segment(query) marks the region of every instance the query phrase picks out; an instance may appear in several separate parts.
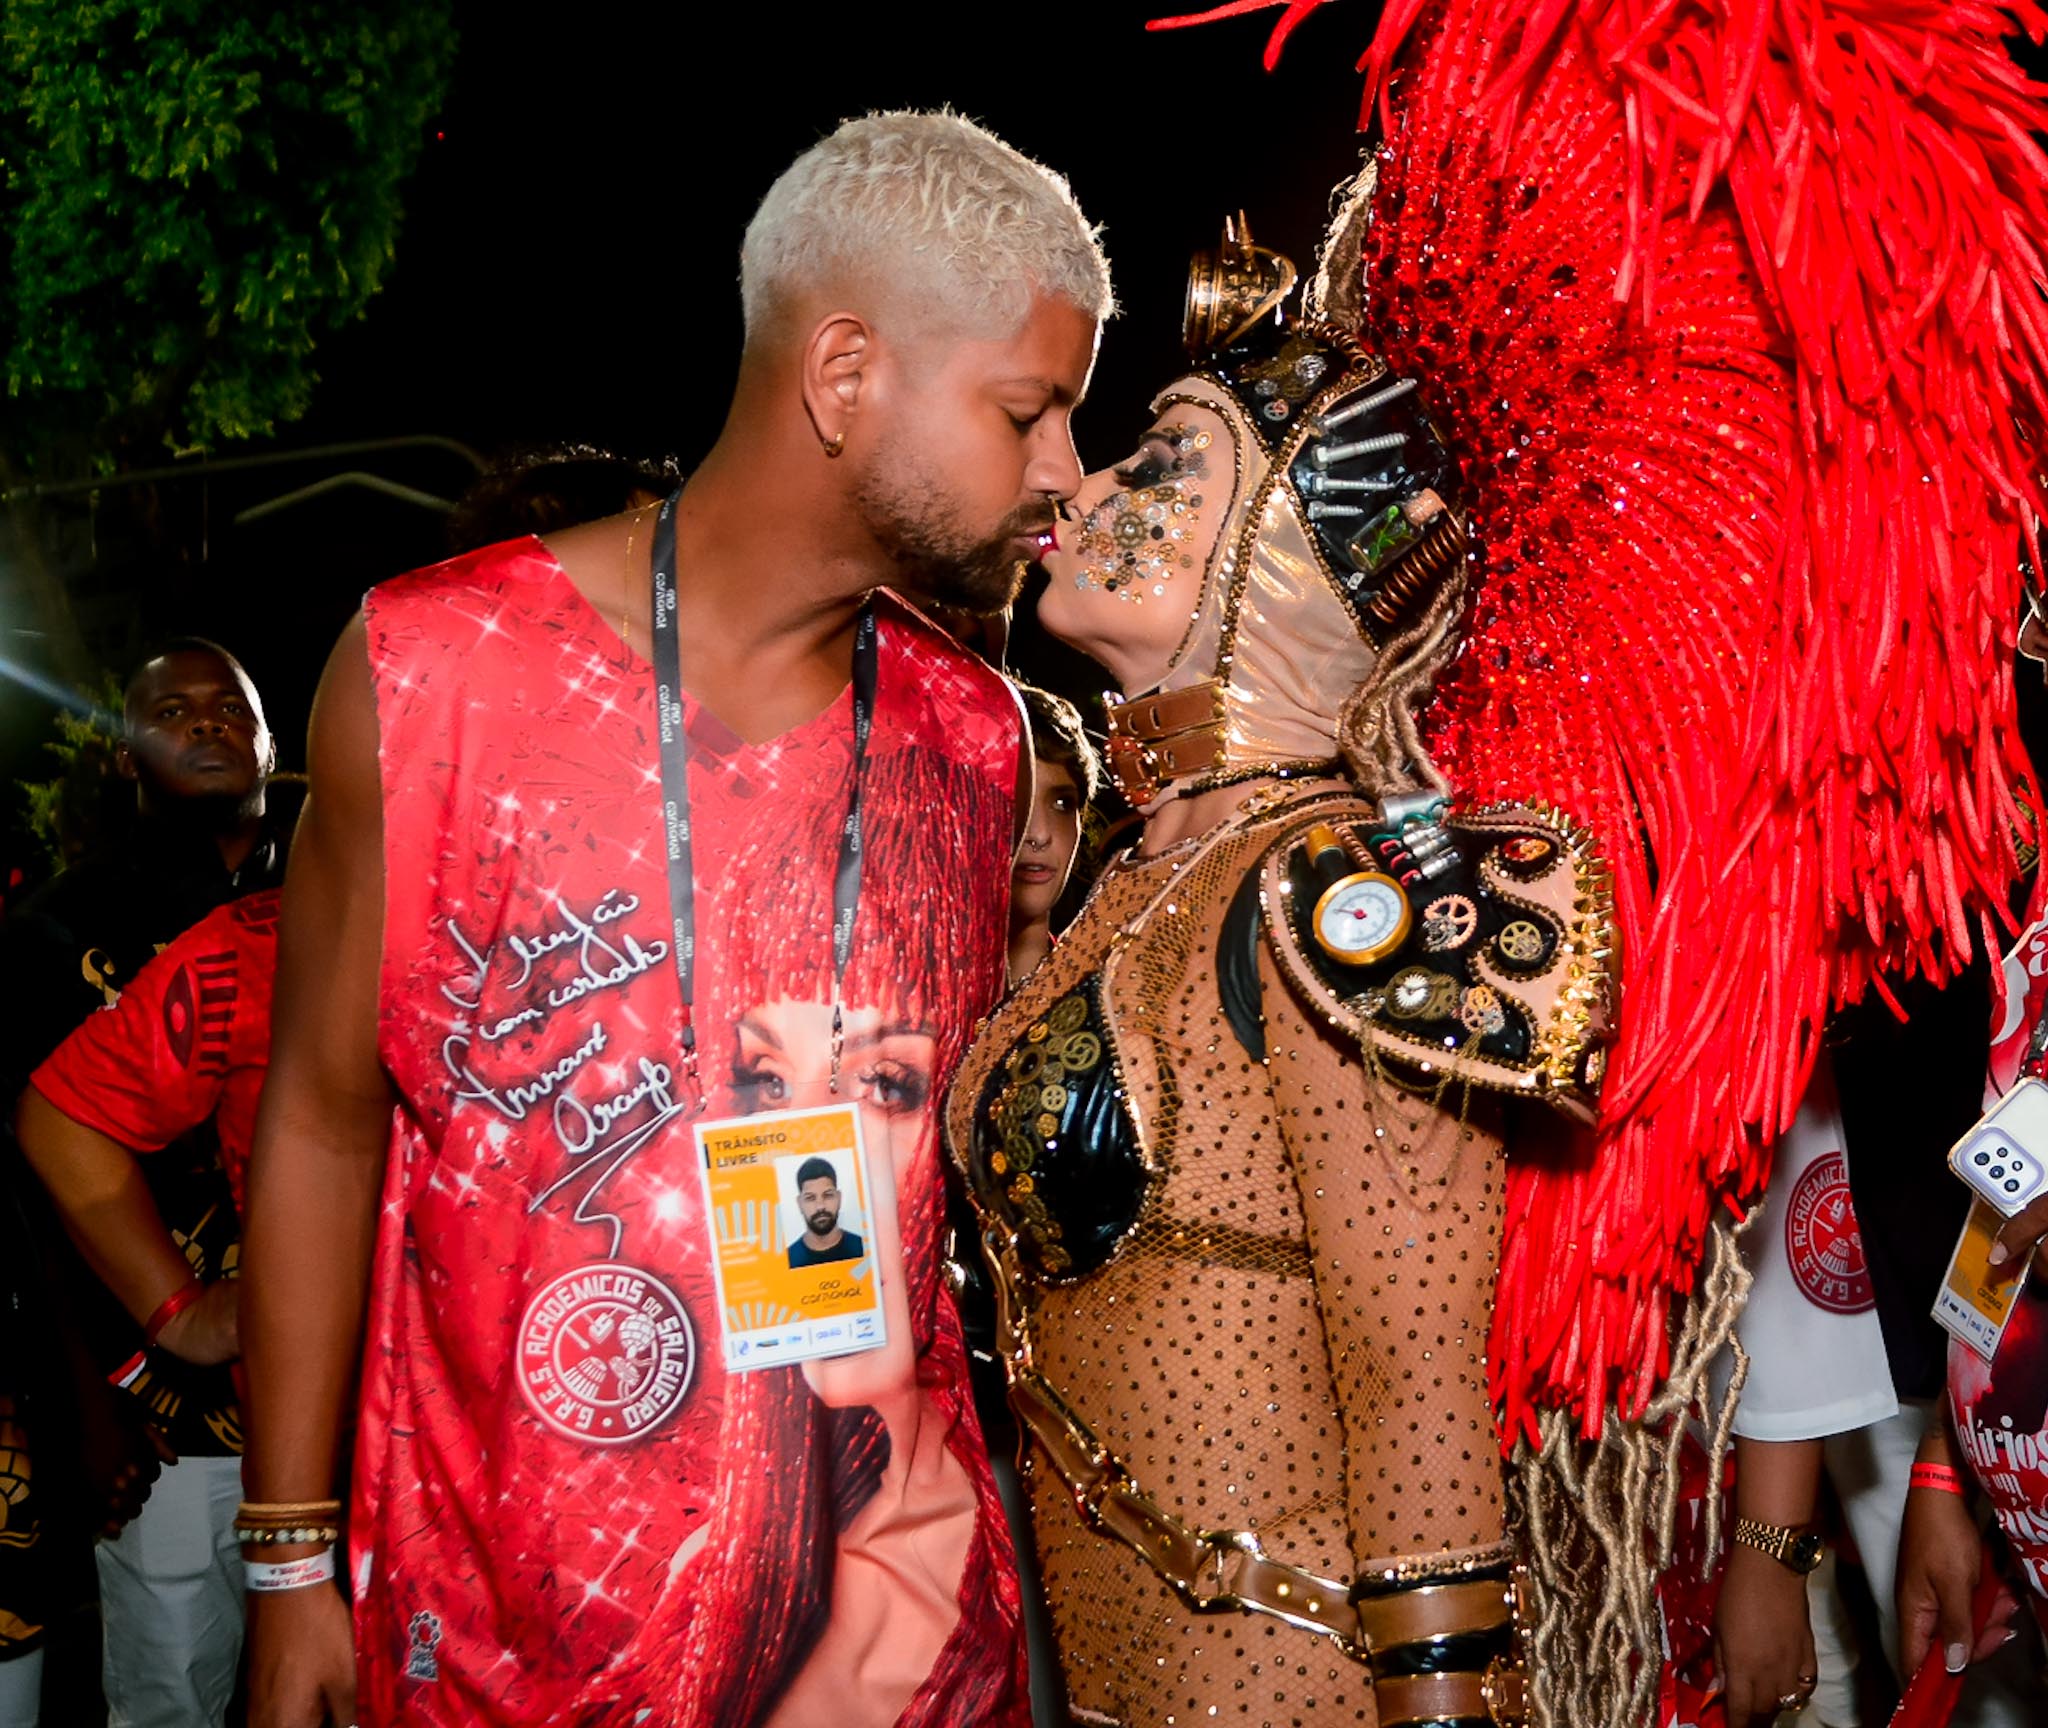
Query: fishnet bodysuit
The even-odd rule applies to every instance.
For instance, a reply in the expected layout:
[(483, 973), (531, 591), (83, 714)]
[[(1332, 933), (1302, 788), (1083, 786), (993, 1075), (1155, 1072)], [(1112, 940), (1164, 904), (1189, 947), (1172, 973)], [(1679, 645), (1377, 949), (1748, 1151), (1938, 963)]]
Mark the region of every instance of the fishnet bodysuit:
[[(1054, 1005), (1099, 973), (1113, 1050), (1153, 1173), (1135, 1223), (1107, 1264), (1081, 1278), (1051, 1283), (1018, 1265), (1011, 1282), (1034, 1363), (1149, 1497), (1191, 1528), (1250, 1530), (1270, 1556), (1346, 1586), (1363, 1572), (1422, 1576), (1502, 1554), (1502, 1484), (1482, 1359), (1502, 1193), (1501, 1142), (1475, 1099), (1471, 1118), (1394, 1088), (1344, 1035), (1311, 1019), (1262, 946), (1260, 964), (1268, 1063), (1250, 1057), (1224, 1015), (1216, 974), (1218, 933), (1241, 881), (1296, 816), (1283, 810), (1226, 836), (1115, 865), (1051, 956), (991, 1021), (956, 1081), (948, 1120), (956, 1150), (990, 1127), (975, 1111), (990, 1076)], [(1374, 1724), (1369, 1673), (1330, 1638), (1256, 1611), (1193, 1611), (1132, 1548), (1091, 1528), (1039, 1448), (1029, 1446), (1025, 1466), (1046, 1593), (1075, 1720), (1091, 1724)], [(1361, 815), (1355, 799), (1323, 799), (1315, 813)]]

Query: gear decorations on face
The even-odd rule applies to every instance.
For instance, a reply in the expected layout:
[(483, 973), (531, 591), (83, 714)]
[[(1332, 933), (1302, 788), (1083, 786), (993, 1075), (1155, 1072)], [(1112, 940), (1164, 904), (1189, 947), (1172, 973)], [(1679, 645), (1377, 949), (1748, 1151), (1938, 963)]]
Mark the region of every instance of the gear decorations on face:
[(1240, 215), (1215, 252), (1198, 256), (1191, 273), (1184, 332), (1196, 368), (1161, 395), (1158, 408), (1200, 408), (1224, 421), (1233, 468), (1210, 449), (1199, 501), (1176, 473), (1110, 496), (1089, 513), (1081, 544), (1081, 587), (1101, 586), (1133, 600), (1163, 596), (1167, 577), (1190, 568), (1189, 556), (1168, 560), (1172, 526), (1198, 507), (1220, 523), (1183, 640), (1157, 687), (1109, 704), (1109, 768), (1125, 798), (1138, 807), (1255, 777), (1331, 771), (1337, 758), (1336, 717), (1386, 645), (1419, 617), (1468, 558), (1458, 470), (1421, 402), (1417, 378), (1395, 375), (1348, 330), (1284, 313), (1297, 273), (1287, 258), (1255, 245)]
[[(1100, 500), (1082, 519), (1077, 548), (1084, 565), (1075, 578), (1077, 588), (1105, 590), (1137, 605), (1147, 596), (1163, 597), (1166, 583), (1179, 573), (1196, 569), (1194, 557), (1185, 549), (1204, 516), (1209, 432), (1175, 424), (1158, 429), (1147, 437), (1145, 450), (1118, 475), (1132, 482)], [(1163, 473), (1151, 450), (1170, 447), (1174, 458)]]

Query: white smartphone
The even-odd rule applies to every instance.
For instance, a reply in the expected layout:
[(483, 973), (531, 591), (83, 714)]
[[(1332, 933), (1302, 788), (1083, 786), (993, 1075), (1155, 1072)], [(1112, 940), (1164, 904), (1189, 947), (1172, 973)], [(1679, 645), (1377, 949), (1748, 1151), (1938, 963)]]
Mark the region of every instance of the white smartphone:
[(2032, 1077), (2021, 1079), (1958, 1141), (1949, 1154), (1950, 1169), (2001, 1214), (2010, 1218), (2048, 1190), (2048, 1085)]

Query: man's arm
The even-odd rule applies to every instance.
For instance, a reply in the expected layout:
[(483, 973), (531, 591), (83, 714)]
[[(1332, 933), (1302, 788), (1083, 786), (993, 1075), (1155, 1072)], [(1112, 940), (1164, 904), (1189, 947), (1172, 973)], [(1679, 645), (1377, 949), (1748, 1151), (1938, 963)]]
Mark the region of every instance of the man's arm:
[[(146, 1324), (162, 1303), (194, 1282), (192, 1269), (164, 1223), (135, 1153), (115, 1139), (69, 1116), (33, 1085), (23, 1095), (16, 1118), (16, 1134), (23, 1153), (48, 1190), (59, 1215), (90, 1267), (139, 1324)], [(202, 1365), (228, 1361), (237, 1353), (236, 1288), (225, 1278), (164, 1325), (157, 1341), (173, 1354)]]
[[(1806, 1699), (1817, 1675), (1805, 1577), (1752, 1545), (1730, 1542), (1716, 1611), (1715, 1668), (1726, 1689), (1729, 1728), (1747, 1728), (1751, 1722), (1776, 1717), (1787, 1698)], [(1823, 1464), (1823, 1440), (1764, 1441), (1736, 1437), (1735, 1515), (1777, 1526), (1806, 1528), (1814, 1522)]]
[[(2019, 1608), (2011, 1593), (2000, 1589), (1983, 1632), (1974, 1631), (1974, 1596), (1983, 1559), (1983, 1543), (1968, 1494), (1910, 1484), (1903, 1515), (1895, 1586), (1901, 1650), (1900, 1682), (1909, 1684), (1938, 1641), (1946, 1670), (1952, 1674), (1987, 1658), (2016, 1635), (2009, 1623)], [(1955, 1443), (1948, 1400), (1942, 1398), (1917, 1450), (1915, 1463), (1960, 1470), (1966, 1483), (1971, 1474)]]
[[(226, 1071), (196, 1061), (193, 1043), (171, 1037), (167, 1003), (183, 994), (198, 999), (193, 957), (218, 953), (222, 940), (218, 917), (201, 920), (141, 970), (111, 1007), (88, 1016), (35, 1071), (14, 1118), (17, 1141), (89, 1266), (138, 1324), (146, 1326), (162, 1304), (194, 1284), (193, 1268), (161, 1217), (138, 1154), (155, 1153), (209, 1121), (220, 1105)], [(237, 1291), (229, 1280), (218, 1280), (165, 1324), (154, 1342), (188, 1361), (211, 1365), (237, 1356)], [(235, 992), (225, 1006), (232, 1017), (241, 998)]]
[[(344, 632), (327, 665), (315, 705), (309, 749), (311, 794), (298, 828), (282, 905), (271, 1058), (251, 1159), (242, 1269), (242, 1335), (250, 1387), (245, 1483), (252, 1502), (313, 1502), (333, 1493), (345, 1407), (357, 1362), (393, 1097), (378, 1057), (378, 991), (384, 892), (377, 726), (364, 623), (359, 615)], [(310, 1728), (354, 1718), (353, 1654), (344, 1600), (333, 1590), (313, 1587), (251, 1597), (251, 1728)], [(279, 1546), (263, 1557), (283, 1561), (313, 1550)]]

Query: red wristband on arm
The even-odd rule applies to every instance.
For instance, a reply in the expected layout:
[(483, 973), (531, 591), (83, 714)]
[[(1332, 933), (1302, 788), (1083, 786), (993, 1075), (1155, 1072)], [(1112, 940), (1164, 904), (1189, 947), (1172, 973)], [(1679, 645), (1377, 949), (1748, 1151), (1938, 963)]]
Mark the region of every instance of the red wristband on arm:
[(157, 1344), (162, 1332), (174, 1318), (198, 1301), (205, 1292), (207, 1286), (195, 1279), (164, 1300), (151, 1315), (144, 1326), (145, 1342), (152, 1347)]
[(1935, 1463), (1916, 1463), (1910, 1468), (1909, 1489), (1931, 1489), (1965, 1496), (1967, 1489), (1960, 1472), (1951, 1466)]

